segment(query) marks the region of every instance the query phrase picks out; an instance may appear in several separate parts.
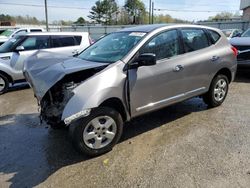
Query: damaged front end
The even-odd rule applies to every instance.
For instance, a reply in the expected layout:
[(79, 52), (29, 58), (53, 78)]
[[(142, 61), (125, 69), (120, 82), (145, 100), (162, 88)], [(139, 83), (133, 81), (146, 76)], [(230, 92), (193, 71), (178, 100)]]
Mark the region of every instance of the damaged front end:
[(68, 102), (74, 95), (73, 90), (83, 82), (108, 66), (108, 64), (94, 62), (90, 62), (76, 58), (58, 58), (60, 57), (53, 58), (54, 54), (51, 54), (47, 52), (41, 52), (42, 54), (35, 54), (25, 63), (24, 72), (25, 77), (33, 89), (36, 97), (40, 106), (40, 118), (48, 124), (52, 126), (62, 126), (62, 124), (68, 124), (75, 119), (89, 114), (89, 110), (83, 111), (68, 118), (62, 121), (62, 114), (65, 107)]
[[(74, 89), (84, 81), (88, 78), (92, 76), (103, 69), (103, 67), (101, 68), (94, 68), (70, 74), (71, 75), (66, 75), (63, 79), (56, 83), (53, 87), (49, 89), (43, 98), (41, 99), (40, 104), (41, 111), (40, 112), (41, 119), (45, 121), (47, 124), (51, 125), (55, 125), (63, 123), (61, 119), (64, 108), (70, 99), (74, 94), (73, 89)], [(65, 124), (69, 124), (72, 120), (76, 119), (85, 115), (86, 114), (80, 114), (83, 112), (79, 112), (79, 115), (78, 117), (77, 113), (75, 116), (65, 120), (64, 122)]]

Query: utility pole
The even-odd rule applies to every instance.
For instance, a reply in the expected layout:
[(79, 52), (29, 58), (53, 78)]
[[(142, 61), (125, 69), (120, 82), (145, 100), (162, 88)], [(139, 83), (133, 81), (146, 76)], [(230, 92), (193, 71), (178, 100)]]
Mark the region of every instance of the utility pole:
[(46, 24), (46, 31), (48, 31), (49, 30), (48, 25), (48, 17), (47, 4), (47, 0), (45, 0), (45, 10)]
[(154, 2), (152, 2), (152, 24), (154, 24)]
[(149, 0), (149, 25), (151, 22), (151, 8), (152, 0)]

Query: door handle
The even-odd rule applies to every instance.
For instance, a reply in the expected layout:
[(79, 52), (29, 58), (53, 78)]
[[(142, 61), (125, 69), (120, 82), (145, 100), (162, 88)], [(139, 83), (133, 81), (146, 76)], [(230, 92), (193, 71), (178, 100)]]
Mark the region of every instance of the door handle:
[(174, 69), (174, 72), (179, 72), (183, 70), (185, 68), (181, 65), (177, 65)]
[(212, 62), (214, 62), (218, 60), (219, 60), (220, 57), (218, 56), (213, 56), (211, 59)]

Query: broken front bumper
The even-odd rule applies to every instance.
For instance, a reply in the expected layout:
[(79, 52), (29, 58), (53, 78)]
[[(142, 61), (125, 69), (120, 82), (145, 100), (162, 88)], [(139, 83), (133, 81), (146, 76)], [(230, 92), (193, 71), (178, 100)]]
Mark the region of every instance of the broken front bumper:
[(68, 125), (74, 121), (83, 117), (86, 117), (90, 114), (91, 110), (92, 109), (86, 109), (84, 110), (83, 110), (75, 114), (71, 115), (71, 116), (64, 119), (64, 123), (67, 125)]

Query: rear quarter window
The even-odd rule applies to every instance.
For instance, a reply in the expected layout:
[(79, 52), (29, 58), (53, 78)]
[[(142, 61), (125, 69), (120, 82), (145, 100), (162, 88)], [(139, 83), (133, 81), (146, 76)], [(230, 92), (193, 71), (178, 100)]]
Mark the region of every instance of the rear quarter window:
[(211, 40), (213, 44), (217, 43), (217, 41), (221, 38), (220, 34), (219, 34), (215, 31), (211, 30), (207, 30), (211, 38)]

